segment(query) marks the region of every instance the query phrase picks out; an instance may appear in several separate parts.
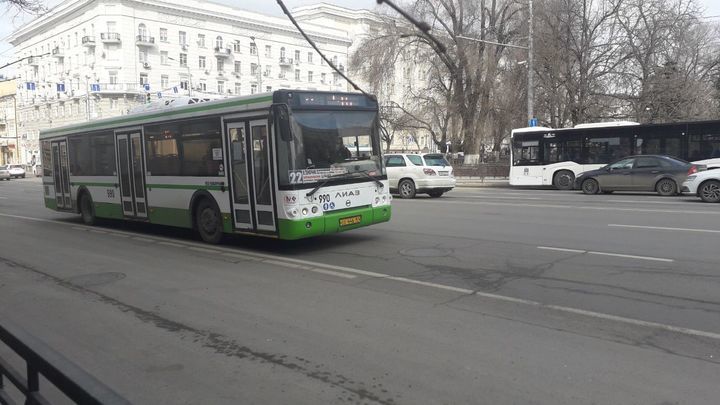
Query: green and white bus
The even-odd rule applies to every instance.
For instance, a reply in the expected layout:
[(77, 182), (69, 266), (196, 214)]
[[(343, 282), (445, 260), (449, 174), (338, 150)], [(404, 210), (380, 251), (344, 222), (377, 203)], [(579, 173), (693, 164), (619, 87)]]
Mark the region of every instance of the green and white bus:
[(271, 93), (209, 101), (188, 98), (182, 102), (164, 103), (139, 113), (48, 130), (41, 133), (45, 206), (53, 210), (80, 213), (85, 223), (93, 224), (97, 218), (122, 219), (196, 229), (205, 242), (218, 243), (224, 234), (235, 233), (253, 234), (285, 239), (296, 239), (338, 232), (388, 221), (391, 216), (391, 198), (381, 155), (377, 100), (362, 94), (279, 90)]

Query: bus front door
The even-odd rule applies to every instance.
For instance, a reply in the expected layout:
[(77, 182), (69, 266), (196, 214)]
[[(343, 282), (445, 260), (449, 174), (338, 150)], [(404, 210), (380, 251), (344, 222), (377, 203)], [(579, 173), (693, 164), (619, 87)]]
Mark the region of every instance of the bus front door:
[(57, 208), (62, 209), (72, 209), (72, 202), (70, 194), (69, 167), (67, 142), (64, 140), (51, 142), (52, 156), (53, 178)]
[(116, 141), (118, 176), (120, 187), (120, 192), (123, 214), (128, 217), (143, 218), (147, 218), (147, 207), (144, 177), (142, 134), (138, 131), (133, 132), (121, 133), (116, 133)]
[(271, 158), (267, 120), (253, 120), (248, 121), (228, 123), (226, 126), (230, 165), (229, 172), (231, 182), (234, 225), (236, 229), (245, 230), (276, 231), (273, 201), (271, 166)]

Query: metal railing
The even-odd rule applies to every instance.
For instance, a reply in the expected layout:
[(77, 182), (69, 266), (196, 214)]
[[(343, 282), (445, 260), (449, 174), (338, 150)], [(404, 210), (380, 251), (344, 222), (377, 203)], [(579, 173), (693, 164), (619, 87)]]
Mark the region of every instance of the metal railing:
[(131, 403), (98, 380), (83, 370), (78, 366), (39, 340), (17, 326), (7, 321), (3, 321), (4, 325), (0, 325), (0, 341), (25, 361), (26, 365), (24, 373), (13, 367), (5, 360), (0, 357), (0, 405), (13, 405), (17, 403), (11, 397), (5, 388), (5, 381), (9, 381), (24, 397), (26, 405), (47, 404), (52, 403), (40, 393), (40, 375), (52, 384), (69, 399), (78, 404), (94, 404), (123, 405)]
[(141, 43), (155, 44), (155, 39), (153, 36), (137, 35), (136, 38), (136, 42)]
[(101, 33), (101, 40), (108, 41), (120, 41), (120, 35), (119, 33), (111, 32), (104, 32), (106, 33)]

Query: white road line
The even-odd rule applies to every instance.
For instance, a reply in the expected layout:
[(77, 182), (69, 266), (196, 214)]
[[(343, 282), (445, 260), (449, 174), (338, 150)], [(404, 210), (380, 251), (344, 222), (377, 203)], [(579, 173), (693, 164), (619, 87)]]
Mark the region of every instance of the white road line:
[(94, 229), (90, 229), (89, 232), (100, 234), (107, 234), (108, 232), (101, 230)]
[(588, 254), (608, 256), (626, 258), (642, 260), (654, 261), (667, 262), (674, 262), (674, 259), (661, 258), (657, 257), (652, 257), (632, 255), (625, 254), (611, 253), (604, 252), (588, 251)]
[(573, 249), (552, 247), (542, 246), (537, 246), (538, 249), (547, 250), (566, 252), (573, 253), (585, 253), (590, 254), (617, 257), (633, 259), (644, 260), (656, 261), (667, 262), (674, 262), (674, 259), (661, 258), (626, 254), (616, 253), (602, 252), (581, 250)]
[(548, 250), (558, 251), (576, 253), (584, 253), (587, 251), (583, 250), (572, 249), (562, 248), (551, 247), (541, 246), (536, 247), (539, 249)]
[(141, 237), (134, 236), (136, 237), (132, 237), (132, 239), (137, 241), (149, 243), (154, 243), (155, 241), (155, 240), (147, 238)]
[[(647, 321), (569, 307), (550, 304), (544, 304), (536, 301), (470, 290), (451, 286), (416, 280), (341, 266), (335, 266), (298, 259), (282, 258), (287, 261), (311, 266), (311, 271), (317, 271), (329, 274), (328, 268), (336, 269), (346, 273), (352, 273), (376, 278), (380, 278), (430, 287), (459, 293), (503, 301), (538, 307), (595, 318), (608, 320), (616, 322), (662, 330), (692, 336), (702, 337), (720, 341), (720, 334), (712, 332), (686, 328), (665, 324)], [(18, 216), (0, 213), (0, 216), (11, 217), (42, 222), (52, 222), (67, 226), (72, 224), (65, 222)], [(248, 252), (247, 256), (261, 257), (271, 260), (277, 260), (277, 256)], [(218, 247), (217, 251), (236, 254), (236, 250)], [(577, 250), (571, 249), (544, 247), (539, 248), (577, 252)], [(192, 241), (181, 245), (182, 247), (197, 248)], [(155, 239), (164, 239), (163, 243), (172, 239), (159, 237)], [(353, 277), (349, 274), (344, 274), (340, 277)], [(213, 249), (202, 248), (207, 251)]]
[[(714, 211), (671, 210), (649, 209), (613, 207), (599, 207), (589, 206), (567, 205), (543, 204), (506, 203), (496, 202), (477, 202), (449, 201), (446, 199), (430, 199), (416, 200), (406, 199), (402, 203), (420, 203), (425, 204), (438, 203), (446, 205), (450, 204), (469, 205), (484, 205), (491, 206), (514, 207), (548, 208), (571, 209), (578, 209), (604, 211), (642, 212), (645, 213), (673, 213), (687, 215), (699, 214), (706, 215), (720, 215), (720, 210)], [(397, 198), (395, 201), (401, 200)]]
[(685, 228), (662, 227), (654, 226), (627, 225), (621, 224), (608, 224), (609, 227), (633, 228), (640, 229), (662, 230), (675, 231), (695, 232), (704, 233), (720, 233), (720, 230), (701, 229)]
[(177, 243), (170, 242), (164, 241), (159, 241), (158, 244), (165, 245), (165, 246), (178, 247), (184, 247), (184, 245)]

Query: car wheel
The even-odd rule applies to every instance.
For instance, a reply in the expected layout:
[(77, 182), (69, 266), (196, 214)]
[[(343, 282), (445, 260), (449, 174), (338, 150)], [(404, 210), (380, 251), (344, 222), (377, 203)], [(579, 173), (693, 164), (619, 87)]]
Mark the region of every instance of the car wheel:
[(707, 181), (702, 184), (701, 185), (698, 193), (702, 201), (706, 202), (715, 203), (720, 202), (720, 181), (710, 180), (712, 181)]
[(400, 182), (399, 187), (399, 191), (401, 198), (406, 199), (411, 199), (415, 197), (416, 193), (416, 189), (413, 181), (411, 180), (407, 179)]
[(659, 195), (664, 196), (672, 196), (677, 194), (677, 185), (673, 180), (669, 179), (661, 179), (656, 185), (656, 190)]
[(204, 242), (212, 244), (217, 244), (222, 240), (223, 234), (223, 226), (220, 212), (216, 205), (211, 202), (207, 199), (204, 199), (197, 205), (195, 218), (197, 230)]
[(79, 204), (81, 216), (83, 221), (86, 225), (94, 225), (96, 222), (96, 218), (93, 205), (92, 200), (89, 193), (85, 192), (81, 195)]
[(23, 178), (25, 178), (26, 177), (24, 173), (23, 175), (20, 176)]
[(599, 191), (599, 185), (596, 179), (588, 179), (582, 182), (582, 189), (583, 193), (588, 194), (597, 194)]
[(441, 197), (444, 193), (443, 191), (432, 191), (428, 192), (429, 196), (433, 198), (437, 198)]
[(559, 190), (569, 190), (573, 189), (575, 178), (573, 172), (566, 170), (561, 170), (554, 175), (553, 181), (553, 185)]

